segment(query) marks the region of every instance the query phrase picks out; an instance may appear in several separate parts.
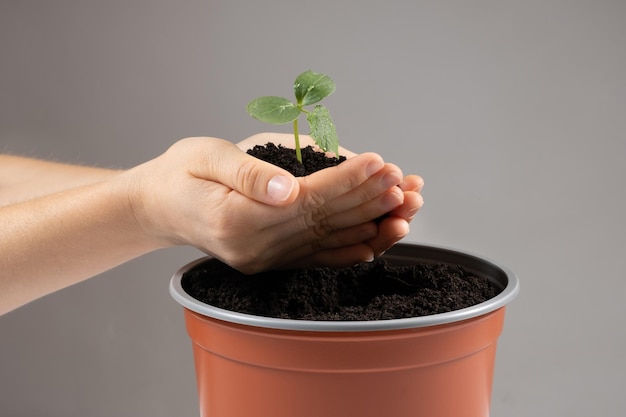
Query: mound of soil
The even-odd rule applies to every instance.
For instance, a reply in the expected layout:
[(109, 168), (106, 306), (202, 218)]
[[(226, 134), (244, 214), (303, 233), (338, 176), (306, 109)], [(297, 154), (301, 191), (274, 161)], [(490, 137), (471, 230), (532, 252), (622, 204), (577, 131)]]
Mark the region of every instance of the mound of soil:
[(337, 157), (327, 156), (326, 154), (316, 151), (310, 146), (301, 149), (302, 159), (302, 164), (297, 160), (295, 150), (271, 143), (264, 145), (258, 145), (247, 151), (248, 154), (282, 168), (288, 171), (297, 177), (309, 175), (322, 169), (335, 166), (346, 160), (344, 156)]
[[(223, 309), (267, 317), (308, 320), (377, 320), (407, 318), (447, 312), (475, 305), (494, 297), (498, 291), (486, 278), (471, 273), (457, 265), (420, 263), (407, 266), (390, 265), (384, 259), (347, 268), (320, 268), (265, 272), (253, 275), (245, 275), (214, 258), (201, 264), (184, 274), (182, 281), (183, 290), (198, 300)], [(345, 158), (328, 157), (309, 146), (302, 149), (303, 165), (297, 161), (294, 150), (269, 143), (264, 146), (256, 146), (247, 153), (281, 167), (299, 177), (343, 162)]]

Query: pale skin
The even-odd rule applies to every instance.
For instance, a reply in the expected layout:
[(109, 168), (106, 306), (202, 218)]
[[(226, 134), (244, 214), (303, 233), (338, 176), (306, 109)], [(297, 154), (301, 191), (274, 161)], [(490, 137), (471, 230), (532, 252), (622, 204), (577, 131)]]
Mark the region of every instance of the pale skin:
[[(356, 155), (342, 148), (348, 160), (339, 166), (321, 171), (306, 177), (296, 178), (279, 168), (251, 157), (242, 151), (256, 144), (271, 142), (292, 146), (293, 136), (284, 134), (258, 134), (236, 145), (218, 138), (188, 138), (179, 141), (159, 157), (128, 170), (112, 170), (55, 163), (0, 154), (0, 315), (45, 295), (87, 279), (129, 260), (159, 249), (180, 245), (190, 245), (218, 258), (245, 273), (253, 273), (272, 268), (322, 266), (346, 266), (374, 259), (406, 235), (411, 221), (423, 203), (420, 193), (423, 183), (419, 176), (405, 176), (397, 166), (384, 162), (378, 154), (370, 153)], [(391, 214), (378, 225), (371, 221), (385, 213)], [(312, 141), (303, 137), (304, 146)]]

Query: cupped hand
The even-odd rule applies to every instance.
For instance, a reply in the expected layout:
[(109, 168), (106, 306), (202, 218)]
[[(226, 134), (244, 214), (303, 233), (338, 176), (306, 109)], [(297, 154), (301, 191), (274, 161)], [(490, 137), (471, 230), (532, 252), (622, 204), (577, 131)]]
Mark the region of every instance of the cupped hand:
[[(366, 241), (370, 247), (374, 257), (381, 256), (388, 249), (407, 235), (410, 229), (409, 224), (422, 206), (424, 202), (421, 194), (424, 184), (423, 179), (417, 175), (406, 175), (397, 186), (403, 195), (403, 203), (387, 213), (385, 217), (378, 224), (376, 236)], [(237, 146), (243, 150), (247, 150), (257, 145), (264, 145), (269, 142), (282, 145), (286, 147), (293, 147), (293, 135), (280, 133), (261, 133), (250, 137), (238, 143)], [(316, 257), (322, 263), (329, 263), (334, 256), (336, 256), (337, 251), (316, 253)], [(316, 146), (312, 138), (307, 135), (300, 135), (301, 146)], [(349, 159), (358, 155), (343, 147), (339, 147), (339, 154)], [(399, 173), (399, 168), (391, 164), (385, 164), (387, 169), (397, 169)], [(394, 186), (387, 192), (394, 193), (398, 191)]]
[[(349, 155), (349, 159), (340, 165), (305, 177), (295, 178), (282, 169), (251, 157), (229, 142), (213, 138), (188, 138), (178, 142), (160, 157), (128, 171), (129, 195), (136, 221), (147, 235), (165, 245), (190, 244), (218, 258), (245, 273), (252, 273), (271, 268), (315, 266), (319, 265), (344, 266), (371, 260), (408, 232), (405, 227), (419, 207), (418, 197), (421, 181), (412, 177), (404, 177), (398, 167), (386, 163), (376, 154)], [(264, 135), (257, 135), (239, 145), (263, 144), (268, 141)], [(386, 213), (392, 214), (377, 226), (372, 220)], [(288, 138), (277, 136), (272, 136), (273, 143), (281, 143)]]

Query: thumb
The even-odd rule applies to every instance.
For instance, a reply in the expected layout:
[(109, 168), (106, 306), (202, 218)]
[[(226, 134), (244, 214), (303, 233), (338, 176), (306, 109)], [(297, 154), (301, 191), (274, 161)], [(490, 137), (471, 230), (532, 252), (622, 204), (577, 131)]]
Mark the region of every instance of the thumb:
[(250, 198), (266, 204), (278, 206), (288, 205), (296, 199), (299, 191), (299, 184), (295, 177), (285, 170), (274, 165), (249, 155), (230, 142), (219, 139), (213, 139), (211, 149), (204, 155), (208, 161), (201, 157), (206, 162), (193, 174), (201, 178), (218, 182)]

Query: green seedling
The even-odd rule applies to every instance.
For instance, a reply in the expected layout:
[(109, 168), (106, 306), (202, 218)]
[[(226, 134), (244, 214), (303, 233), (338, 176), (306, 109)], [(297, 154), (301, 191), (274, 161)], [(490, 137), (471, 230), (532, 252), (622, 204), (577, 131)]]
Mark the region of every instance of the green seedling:
[(326, 152), (330, 151), (339, 156), (339, 149), (337, 133), (327, 108), (317, 103), (312, 110), (308, 110), (304, 107), (315, 104), (335, 91), (335, 84), (328, 76), (310, 71), (305, 71), (296, 78), (294, 85), (296, 103), (282, 97), (274, 96), (261, 97), (251, 101), (247, 106), (247, 112), (253, 117), (263, 122), (274, 124), (282, 124), (293, 123), (293, 130), (295, 142), (296, 159), (302, 164), (302, 157), (299, 138), (298, 119), (304, 113), (309, 124), (310, 130), (310, 135), (321, 149)]

